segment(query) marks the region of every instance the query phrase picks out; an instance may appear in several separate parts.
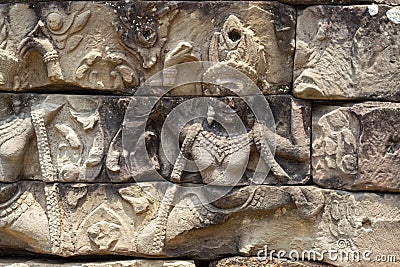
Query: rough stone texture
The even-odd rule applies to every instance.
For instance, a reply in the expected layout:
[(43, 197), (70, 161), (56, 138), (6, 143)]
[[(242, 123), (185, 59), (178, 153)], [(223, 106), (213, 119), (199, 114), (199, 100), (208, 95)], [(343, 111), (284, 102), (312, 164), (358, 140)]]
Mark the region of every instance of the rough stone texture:
[(227, 258), (219, 261), (212, 262), (209, 267), (226, 267), (247, 266), (270, 267), (317, 267), (332, 266), (325, 264), (319, 263), (301, 262), (297, 262), (288, 260), (270, 259), (261, 259), (254, 257), (235, 257), (231, 258)]
[(312, 151), (313, 181), (323, 187), (340, 188), (352, 190), (367, 190), (394, 191), (398, 192), (400, 188), (399, 171), (397, 167), (399, 163), (399, 135), (400, 125), (398, 120), (400, 113), (400, 104), (396, 103), (370, 102), (359, 104), (339, 106), (325, 105), (316, 106), (313, 111), (313, 146)]
[[(267, 258), (272, 250), (297, 250), (299, 254), (311, 251), (315, 254), (304, 254), (305, 260), (317, 260), (341, 266), (363, 266), (381, 255), (398, 255), (400, 248), (396, 239), (399, 234), (400, 202), (397, 194), (351, 193), (307, 186), (299, 187), (249, 186), (233, 190), (219, 200), (211, 202), (198, 190), (187, 191), (169, 183), (109, 184), (51, 184), (26, 182), (17, 184), (2, 185), (2, 191), (0, 245), (3, 249), (1, 253), (23, 250), (39, 253), (67, 256), (78, 255), (112, 255), (182, 257), (213, 259), (228, 254), (262, 256), (267, 249)], [(328, 257), (327, 250), (334, 250), (338, 253), (357, 253), (372, 252), (364, 260), (360, 253), (360, 261)], [(170, 206), (175, 199), (177, 206)]]
[(400, 8), (381, 5), (364, 6), (315, 6), (309, 7), (299, 12), (294, 72), (294, 93), (296, 97), (314, 99), (379, 99), (396, 100), (400, 99), (398, 94), (400, 82), (398, 72), (400, 64), (398, 59), (400, 38), (398, 27), (400, 20)]
[(17, 259), (0, 260), (0, 266), (3, 267), (55, 267), (59, 266), (72, 267), (195, 267), (194, 261), (164, 260), (134, 260), (114, 261), (92, 262), (79, 262), (49, 260), (26, 260), (17, 258)]
[[(265, 93), (277, 93), (288, 92), (291, 81), (292, 57), (294, 49), (295, 11), (292, 7), (276, 2), (128, 2), (122, 1), (100, 2), (72, 2), (49, 2), (10, 4), (1, 4), (0, 9), (11, 20), (1, 19), (0, 26), (1, 89), (21, 91), (39, 89), (48, 91), (67, 90), (71, 91), (86, 90), (100, 90), (106, 92), (131, 93), (148, 78), (162, 69), (186, 62), (205, 61), (212, 61), (251, 71), (256, 81)], [(186, 91), (185, 95), (196, 95), (202, 92)]]

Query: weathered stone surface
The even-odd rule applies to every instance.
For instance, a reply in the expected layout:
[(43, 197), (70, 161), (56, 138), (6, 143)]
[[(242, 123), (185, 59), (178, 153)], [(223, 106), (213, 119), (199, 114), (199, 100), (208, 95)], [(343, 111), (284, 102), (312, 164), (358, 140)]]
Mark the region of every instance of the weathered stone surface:
[[(99, 90), (107, 92), (131, 93), (148, 78), (162, 69), (186, 62), (201, 61), (212, 61), (229, 65), (250, 73), (265, 93), (288, 92), (292, 73), (292, 59), (294, 48), (295, 12), (292, 7), (276, 2), (128, 2), (124, 1), (96, 2), (83, 1), (1, 4), (0, 9), (4, 16), (0, 23), (0, 42), (1, 74), (0, 89), (21, 91), (38, 89), (50, 91), (64, 90), (75, 91), (77, 86), (86, 90)], [(200, 92), (185, 90), (185, 95), (194, 95)]]
[(141, 260), (143, 259), (135, 260), (113, 261), (106, 260), (101, 262), (90, 261), (86, 262), (75, 262), (58, 260), (42, 260), (38, 259), (34, 260), (27, 260), (15, 258), (16, 259), (10, 259), (0, 260), (0, 266), (3, 267), (54, 267), (58, 266), (73, 267), (195, 267), (194, 261), (172, 260)]
[(400, 82), (398, 72), (400, 64), (398, 58), (400, 38), (398, 30), (400, 8), (381, 5), (364, 6), (317, 6), (309, 7), (299, 12), (294, 73), (294, 94), (300, 98), (319, 99), (385, 99), (389, 100), (400, 99), (398, 92)]
[(398, 119), (400, 115), (400, 104), (384, 102), (366, 102), (361, 104), (339, 106), (325, 105), (315, 106), (313, 113), (313, 150), (312, 148), (313, 181), (324, 187), (358, 190), (400, 191), (399, 171), (397, 167), (399, 163), (399, 135), (400, 125)]
[[(290, 257), (327, 262), (340, 266), (365, 266), (383, 255), (397, 257), (400, 252), (398, 243), (400, 210), (399, 196), (395, 194), (351, 193), (305, 186), (299, 187), (249, 186), (235, 189), (219, 200), (210, 202), (207, 195), (196, 189), (187, 191), (169, 183), (109, 184), (50, 184), (26, 182), (18, 184), (20, 191), (13, 185), (2, 185), (2, 191), (0, 244), (3, 253), (20, 250), (66, 256), (79, 255), (112, 255), (182, 257), (213, 259), (227, 254), (268, 257), (272, 251), (285, 250), (278, 257)], [(343, 253), (356, 253), (360, 260), (344, 258)], [(328, 255), (329, 250), (334, 251), (333, 256)]]
[[(158, 171), (160, 179), (174, 180), (178, 182), (208, 183), (216, 182), (221, 185), (232, 186), (252, 183), (271, 184), (305, 183), (309, 180), (310, 170), (310, 103), (287, 96), (265, 96), (238, 98), (196, 98), (170, 97), (159, 100), (148, 97), (136, 97), (132, 98), (105, 96), (71, 95), (23, 95), (3, 94), (0, 103), (4, 107), (0, 132), (1, 149), (0, 182), (12, 182), (29, 179), (51, 182), (108, 182), (147, 181), (154, 178)], [(196, 156), (198, 170), (189, 175), (184, 174), (185, 166), (181, 165), (182, 158), (178, 158), (181, 146), (189, 138), (194, 138), (192, 143), (188, 143), (181, 149), (185, 156), (191, 158), (195, 152), (194, 147), (209, 151), (208, 155)], [(210, 165), (204, 172), (200, 171), (205, 164)], [(193, 103), (198, 103), (197, 108), (193, 108)]]
[(292, 261), (284, 259), (283, 260), (273, 258), (271, 259), (261, 259), (254, 257), (231, 257), (233, 258), (228, 258), (213, 262), (210, 265), (210, 267), (235, 267), (239, 266), (248, 267), (252, 266), (265, 267), (315, 267), (332, 266), (325, 264), (321, 263), (299, 262)]

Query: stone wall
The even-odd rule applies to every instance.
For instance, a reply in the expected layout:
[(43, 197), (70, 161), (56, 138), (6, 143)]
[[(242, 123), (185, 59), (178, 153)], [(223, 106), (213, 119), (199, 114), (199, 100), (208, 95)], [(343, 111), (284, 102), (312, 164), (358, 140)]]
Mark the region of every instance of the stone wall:
[(138, 1), (0, 1), (0, 266), (133, 266), (137, 267), (332, 266), (395, 266), (400, 260), (400, 81), (400, 2), (396, 0), (380, 0), (374, 3), (363, 0), (287, 0), (283, 1), (150, 2)]

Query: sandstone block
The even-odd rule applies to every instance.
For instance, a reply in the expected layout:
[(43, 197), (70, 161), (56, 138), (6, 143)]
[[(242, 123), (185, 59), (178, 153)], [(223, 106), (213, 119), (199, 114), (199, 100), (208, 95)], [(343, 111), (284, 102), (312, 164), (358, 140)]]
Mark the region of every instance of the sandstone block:
[[(50, 1), (31, 4), (27, 3), (8, 3), (0, 4), (0, 9), (4, 16), (0, 23), (0, 89), (16, 91), (32, 91), (36, 89), (47, 91), (96, 91), (131, 94), (149, 78), (164, 68), (169, 68), (168, 75), (164, 78), (166, 83), (180, 73), (178, 64), (187, 62), (210, 61), (224, 65), (229, 65), (244, 71), (246, 75), (250, 75), (265, 93), (287, 93), (291, 82), (294, 45), (295, 11), (292, 7), (276, 2), (156, 2), (97, 1)], [(179, 92), (186, 95), (197, 95), (202, 92), (187, 89)]]
[(0, 214), (1, 218), (0, 237), (1, 254), (23, 251), (65, 256), (102, 255), (121, 255), (147, 257), (187, 257), (201, 259), (217, 259), (226, 254), (266, 257), (277, 255), (280, 250), (279, 257), (325, 262), (340, 266), (366, 266), (384, 256), (392, 261), (377, 266), (393, 266), (393, 258), (399, 257), (400, 249), (398, 245), (400, 208), (399, 196), (395, 194), (353, 193), (318, 188), (310, 186), (248, 186), (233, 189), (218, 200), (213, 200), (205, 192), (192, 187), (181, 187), (168, 183), (108, 184), (45, 184), (41, 182), (21, 182), (16, 184), (2, 184)]
[[(224, 97), (220, 98), (210, 97), (187, 98), (181, 97), (168, 97), (160, 99), (153, 97), (124, 97), (77, 95), (4, 94), (0, 101), (5, 108), (0, 133), (1, 149), (0, 182), (12, 182), (29, 179), (50, 182), (119, 182), (148, 181), (157, 177), (163, 181), (202, 183), (216, 183), (220, 185), (234, 186), (253, 183), (268, 184), (306, 183), (310, 177), (310, 126), (311, 106), (309, 102), (295, 99), (289, 96), (268, 96)], [(184, 157), (195, 159), (191, 173), (186, 173), (186, 166), (183, 165)]]
[(358, 104), (339, 106), (319, 105), (313, 111), (313, 146), (312, 151), (313, 181), (324, 187), (357, 190), (399, 191), (400, 185), (398, 170), (398, 134), (400, 127), (398, 119), (400, 114), (400, 107), (399, 103), (368, 102)]
[(388, 100), (399, 99), (399, 77), (398, 73), (399, 65), (398, 56), (400, 35), (398, 29), (400, 9), (396, 7), (381, 5), (363, 6), (313, 6), (305, 9), (299, 13), (294, 73), (294, 93), (296, 97), (314, 99), (384, 99)]

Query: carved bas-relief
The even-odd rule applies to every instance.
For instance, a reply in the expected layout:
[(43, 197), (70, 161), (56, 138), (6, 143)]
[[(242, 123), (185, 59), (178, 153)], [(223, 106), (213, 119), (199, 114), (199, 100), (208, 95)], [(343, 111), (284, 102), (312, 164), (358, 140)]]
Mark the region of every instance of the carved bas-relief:
[(43, 186), (36, 183), (23, 182), (17, 183), (0, 183), (0, 256), (4, 250), (5, 254), (10, 252), (16, 254), (28, 251), (46, 254), (50, 252), (49, 227), (49, 223), (46, 214), (44, 195)]
[(395, 103), (371, 102), (344, 106), (319, 106), (314, 110), (313, 143), (312, 163), (313, 167), (313, 182), (325, 187), (359, 190), (399, 191), (400, 186), (398, 176), (398, 156), (399, 142), (398, 135), (399, 125), (398, 121), (399, 109), (399, 104)]
[[(149, 78), (165, 67), (173, 66), (180, 63), (201, 60), (236, 63), (243, 68), (249, 67), (258, 77), (258, 85), (268, 94), (287, 93), (291, 82), (292, 58), (294, 50), (295, 9), (291, 7), (277, 2), (235, 2), (215, 4), (211, 2), (198, 3), (190, 2), (131, 2), (121, 1), (101, 2), (74, 1), (61, 3), (56, 1), (38, 2), (33, 5), (26, 3), (4, 3), (0, 5), (3, 17), (0, 21), (0, 59), (4, 67), (0, 83), (0, 89), (11, 91), (33, 91), (36, 87), (46, 91), (79, 90), (115, 92), (121, 94), (131, 94)], [(176, 91), (180, 95), (201, 95), (199, 88), (186, 87)]]
[[(126, 55), (123, 47), (118, 44), (118, 35), (113, 24), (114, 15), (112, 7), (108, 6), (103, 3), (91, 3), (79, 1), (62, 4), (55, 2), (38, 3), (33, 6), (28, 4), (2, 4), (1, 8), (6, 9), (5, 16), (14, 16), (12, 20), (4, 20), (1, 26), (2, 59), (3, 64), (9, 66), (7, 70), (3, 70), (3, 78), (1, 89), (8, 90), (30, 91), (34, 88), (41, 88), (46, 87), (46, 91), (56, 91), (73, 86), (77, 86), (94, 90), (109, 90), (121, 92), (133, 92), (131, 87), (139, 85), (140, 74), (134, 66), (139, 64)], [(17, 15), (20, 18), (17, 25), (14, 20)]]
[(132, 179), (128, 173), (122, 152), (121, 134), (120, 130), (128, 98), (107, 96), (69, 95), (19, 94), (13, 94), (3, 93), (0, 102), (0, 182), (10, 183), (22, 180), (35, 180), (49, 182), (61, 182), (128, 181)]
[[(143, 229), (138, 235), (138, 248), (140, 253), (159, 255), (168, 239), (167, 235), (170, 226), (169, 221), (180, 217), (180, 206), (200, 205), (189, 212), (202, 216), (198, 228), (202, 228), (210, 224), (220, 224), (226, 216), (238, 210), (244, 210), (253, 204), (257, 207), (257, 199), (264, 193), (249, 184), (297, 184), (306, 183), (309, 178), (309, 143), (308, 122), (309, 109), (306, 103), (295, 100), (288, 96), (274, 96), (268, 98), (277, 121), (279, 122), (276, 133), (267, 128), (262, 122), (256, 122), (241, 99), (233, 97), (225, 97), (221, 99), (215, 99), (209, 107), (205, 107), (204, 119), (189, 125), (183, 129), (181, 149), (172, 165), (168, 161), (168, 155), (163, 155), (161, 151), (172, 151), (167, 147), (160, 147), (156, 150), (150, 150), (149, 159), (154, 159), (154, 151), (158, 152), (157, 161), (149, 162), (145, 166), (154, 165), (153, 170), (158, 169), (165, 178), (179, 184), (193, 183), (206, 185), (205, 189), (193, 190), (179, 189), (179, 186), (166, 184), (167, 188), (164, 195), (159, 200), (161, 205), (155, 210), (156, 218), (143, 225)], [(160, 110), (174, 109), (170, 102), (178, 105), (188, 99), (167, 98), (160, 103)], [(143, 158), (134, 158), (140, 156), (135, 150), (130, 152), (130, 161), (132, 170), (140, 170), (136, 163), (143, 162)], [(193, 159), (198, 169), (191, 173), (185, 171), (185, 158)], [(302, 190), (290, 193), (293, 201), (308, 202)], [(244, 133), (234, 126), (236, 116), (246, 120)], [(154, 124), (150, 124), (153, 135), (159, 136), (161, 124), (153, 120)], [(276, 142), (275, 157), (271, 152), (271, 139)], [(151, 179), (151, 172), (143, 170), (142, 176)], [(156, 138), (146, 146), (154, 147), (158, 143)], [(161, 115), (155, 111), (150, 120), (155, 119)], [(231, 114), (225, 113), (226, 105), (231, 109)], [(140, 181), (145, 180), (140, 174), (136, 173)], [(233, 128), (224, 128), (220, 125), (229, 125)], [(169, 125), (175, 129), (178, 125)], [(163, 136), (167, 138), (172, 132)], [(131, 127), (124, 129), (129, 132)], [(258, 164), (263, 166), (260, 171)], [(137, 125), (132, 120), (131, 125)], [(244, 253), (248, 248), (242, 248)], [(150, 242), (153, 246), (149, 247)]]
[[(375, 254), (386, 255), (390, 247), (390, 254), (398, 255), (400, 249), (397, 242), (400, 208), (397, 194), (353, 193), (318, 188), (310, 186), (284, 186), (280, 187), (261, 185), (241, 188), (242, 193), (231, 197), (229, 202), (241, 200), (243, 204), (237, 209), (231, 209), (213, 204), (201, 204), (200, 196), (195, 194), (180, 195), (178, 205), (172, 208), (169, 216), (160, 219), (160, 209), (168, 208), (159, 198), (169, 194), (170, 185), (166, 183), (116, 184), (54, 184), (59, 197), (59, 249), (55, 251), (51, 241), (53, 228), (47, 218), (48, 208), (44, 209), (44, 183), (19, 183), (20, 189), (16, 189), (16, 184), (1, 185), (1, 226), (0, 230), (2, 254), (8, 251), (28, 251), (62, 256), (103, 255), (150, 256), (203, 258), (214, 259), (228, 254), (250, 256), (264, 256), (264, 248), (268, 245), (268, 251), (281, 249), (288, 251), (296, 249), (300, 254), (304, 251), (315, 250), (319, 261), (345, 266), (364, 266), (369, 261), (363, 258), (359, 261), (333, 260), (323, 251), (334, 249), (342, 252), (357, 251), (371, 251)], [(157, 219), (166, 227), (149, 228)], [(387, 246), (380, 243), (382, 239), (388, 241)], [(155, 230), (158, 236), (155, 237), (150, 230)], [(305, 260), (312, 260), (312, 256), (306, 256)], [(347, 242), (345, 247), (340, 241)]]
[[(11, 25), (10, 20), (2, 19), (1, 28), (1, 38), (0, 36), (1, 48), (0, 52), (2, 69), (1, 72), (1, 80), (0, 85), (3, 90), (22, 90), (36, 85), (35, 80), (42, 79), (40, 86), (45, 85), (42, 83), (55, 83), (62, 82), (64, 78), (61, 68), (59, 59), (59, 55), (43, 22), (39, 20), (36, 25), (31, 25), (32, 29), (28, 32), (13, 32), (15, 25)], [(34, 64), (38, 70), (35, 71), (35, 76), (29, 69)], [(27, 13), (25, 18), (29, 20), (31, 14)], [(17, 31), (22, 29), (22, 25)], [(20, 36), (14, 36), (20, 34)]]
[[(139, 186), (145, 181), (158, 178), (156, 170), (166, 179), (176, 184), (162, 183), (166, 187), (163, 193), (154, 196), (158, 203), (150, 220), (143, 223), (136, 238), (138, 253), (161, 256), (166, 253), (165, 247), (170, 241), (169, 235), (178, 237), (179, 233), (169, 232), (180, 224), (174, 218), (182, 218), (181, 212), (188, 208), (195, 218), (190, 218), (181, 231), (188, 231), (193, 228), (206, 229), (208, 225), (219, 224), (231, 215), (245, 210), (250, 207), (264, 209), (262, 201), (264, 192), (257, 184), (283, 185), (288, 184), (305, 184), (309, 178), (309, 120), (310, 110), (309, 103), (296, 100), (289, 96), (271, 96), (266, 98), (261, 95), (248, 97), (196, 98), (164, 98), (158, 102), (146, 121), (141, 119), (148, 114), (141, 114), (140, 103), (152, 102), (153, 98), (133, 97), (125, 117), (123, 130), (129, 167)], [(217, 64), (206, 71), (203, 77), (206, 82), (203, 89), (206, 95), (224, 95), (232, 80), (241, 93), (246, 91), (252, 81), (246, 76), (233, 77), (223, 72), (224, 68)], [(311, 203), (315, 199), (299, 187), (288, 192), (278, 201), (270, 206), (266, 204), (265, 210), (291, 205), (298, 207), (300, 215), (306, 217), (318, 212), (320, 205)], [(262, 110), (263, 114), (269, 112), (260, 121), (249, 107), (249, 103)], [(251, 246), (246, 239), (239, 245), (241, 253), (250, 254)], [(208, 101), (208, 106), (199, 104), (197, 117), (191, 115), (194, 109), (192, 101)], [(186, 159), (192, 159), (196, 166), (195, 170), (187, 171)], [(179, 139), (181, 146), (176, 142), (177, 152), (170, 146), (175, 144), (172, 140), (173, 136)], [(185, 184), (193, 185), (197, 183), (205, 188), (185, 188)], [(148, 162), (144, 157), (142, 152), (146, 147), (149, 148)], [(208, 249), (200, 249), (200, 255), (207, 255)], [(270, 128), (275, 120), (278, 128)], [(190, 118), (189, 123), (184, 119), (188, 113)]]
[(399, 78), (398, 73), (399, 63), (398, 59), (399, 43), (398, 22), (393, 15), (398, 13), (398, 7), (393, 7), (382, 5), (366, 6), (318, 6), (308, 7), (299, 13), (296, 51), (294, 69), (294, 92), (296, 97), (312, 99), (382, 99), (391, 100), (399, 98), (398, 91)]
[(47, 72), (47, 76), (51, 82), (56, 82), (64, 80), (59, 60), (59, 56), (57, 51), (51, 42), (50, 37), (47, 31), (43, 22), (39, 20), (39, 21), (35, 27), (21, 43), (19, 47), (19, 53), (26, 65), (22, 68), (25, 70), (30, 63), (28, 59), (30, 53), (36, 53), (43, 58), (41, 59), (45, 65)]
[[(148, 181), (154, 179), (157, 170), (167, 180), (179, 182), (209, 183), (232, 186), (239, 184), (263, 183), (267, 184), (306, 183), (309, 178), (310, 165), (309, 154), (310, 107), (308, 102), (296, 100), (289, 96), (268, 96), (266, 104), (273, 110), (269, 118), (276, 122), (276, 131), (263, 122), (257, 122), (245, 101), (238, 97), (208, 98), (202, 98), (207, 103), (203, 106), (199, 105), (199, 115), (204, 119), (197, 119), (183, 128), (180, 136), (181, 144), (181, 152), (174, 138), (178, 137), (181, 123), (193, 110), (190, 105), (195, 98), (171, 97), (164, 98), (159, 101), (148, 118), (146, 125), (140, 125), (142, 118), (139, 114), (140, 104), (151, 100), (146, 97), (133, 97), (125, 119), (125, 140), (127, 157), (132, 176), (139, 181)], [(191, 173), (184, 171), (186, 167), (182, 163), (186, 157), (195, 159), (198, 168)], [(255, 102), (258, 97), (246, 97), (246, 101)], [(168, 117), (177, 116), (170, 120), (163, 126)], [(230, 168), (231, 174), (222, 174)], [(211, 165), (204, 170), (202, 164)], [(148, 154), (148, 160), (143, 157), (143, 153)], [(231, 129), (223, 129), (228, 125)], [(231, 163), (233, 158), (237, 164)], [(147, 129), (141, 132), (142, 127)], [(259, 163), (261, 168), (256, 169)], [(236, 117), (241, 119), (236, 122)], [(138, 144), (146, 144), (142, 147)], [(207, 152), (208, 156), (203, 155)]]
[[(262, 88), (268, 89), (269, 87), (268, 83), (263, 76), (267, 70), (267, 59), (265, 53), (265, 48), (258, 42), (254, 40), (254, 33), (249, 29), (244, 27), (239, 18), (233, 15), (230, 15), (224, 24), (221, 32), (215, 32), (210, 44), (209, 56), (209, 60), (213, 62), (224, 62), (229, 65), (230, 64), (238, 68), (247, 68), (247, 72), (253, 80), (255, 80), (261, 84)], [(258, 69), (253, 69), (254, 65)]]
[[(220, 64), (225, 64), (235, 68), (245, 73), (262, 89), (264, 93), (286, 93), (289, 91), (287, 86), (277, 87), (277, 80), (270, 77), (273, 75), (279, 76), (274, 68), (278, 67), (279, 63), (274, 61), (274, 57), (281, 53), (281, 59), (285, 57), (276, 45), (271, 42), (264, 42), (250, 27), (246, 27), (240, 19), (234, 15), (230, 15), (226, 20), (223, 25), (220, 32), (215, 32), (211, 40), (208, 55), (208, 60)], [(281, 35), (285, 35), (290, 38), (294, 24), (289, 25), (291, 22), (291, 15), (288, 9), (286, 15), (287, 20), (280, 25), (278, 21), (273, 25), (268, 25), (263, 27), (275, 27), (275, 33), (271, 33), (269, 29), (260, 28), (264, 29), (263, 35), (269, 35), (274, 40), (278, 39)], [(254, 19), (252, 12), (257, 13), (263, 10), (259, 7), (250, 7), (248, 18), (249, 20)], [(291, 44), (285, 44), (289, 47), (279, 47), (283, 50), (287, 49), (290, 51), (284, 51), (289, 53), (294, 49), (290, 48)], [(271, 16), (268, 9), (263, 16)], [(254, 26), (260, 26), (256, 20)], [(280, 40), (279, 44), (283, 44)]]
[(119, 128), (123, 118), (123, 102), (127, 99), (119, 97), (115, 97), (80, 95), (48, 95), (40, 102), (34, 106), (34, 114), (41, 114), (52, 118), (46, 123), (41, 126), (42, 131), (38, 131), (39, 155), (41, 162), (43, 177), (52, 176), (54, 181), (65, 182), (88, 182), (111, 181), (125, 181), (130, 178), (126, 174), (121, 149)]
[[(309, 177), (309, 152), (308, 145), (309, 141), (308, 126), (309, 121), (307, 117), (310, 111), (307, 103), (297, 101), (288, 96), (266, 97), (275, 112), (274, 116), (280, 124), (275, 133), (265, 124), (256, 120), (244, 101), (237, 97), (228, 97), (211, 100), (204, 115), (205, 119), (187, 126), (184, 130), (181, 150), (173, 166), (171, 180), (175, 182), (185, 181), (184, 164), (184, 158), (193, 158), (199, 168), (202, 183), (227, 186), (239, 184), (260, 183), (274, 184), (299, 183), (305, 183)], [(261, 181), (255, 172), (258, 161), (262, 161), (271, 168), (270, 175), (267, 179)], [(239, 116), (243, 121), (246, 131), (242, 131), (235, 120), (235, 116)], [(246, 168), (249, 172), (242, 177), (241, 175)], [(298, 167), (296, 173), (293, 168), (294, 164)], [(232, 112), (227, 114), (227, 106)], [(235, 178), (239, 172), (240, 177)], [(254, 101), (252, 97), (247, 98)], [(291, 118), (288, 122), (286, 118)]]
[(159, 60), (162, 49), (167, 40), (169, 24), (179, 11), (176, 3), (167, 3), (163, 4), (157, 3), (136, 2), (127, 7), (126, 3), (121, 4), (117, 9), (119, 16), (119, 20), (116, 24), (116, 28), (120, 35), (123, 43), (130, 51), (140, 58), (143, 63), (142, 67), (146, 69), (151, 69)]

